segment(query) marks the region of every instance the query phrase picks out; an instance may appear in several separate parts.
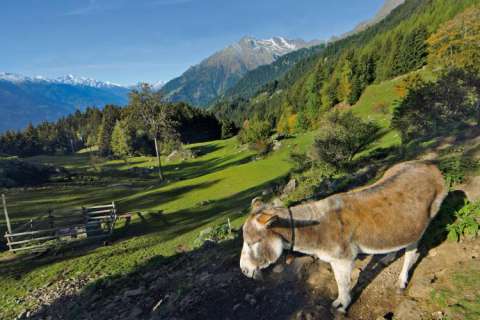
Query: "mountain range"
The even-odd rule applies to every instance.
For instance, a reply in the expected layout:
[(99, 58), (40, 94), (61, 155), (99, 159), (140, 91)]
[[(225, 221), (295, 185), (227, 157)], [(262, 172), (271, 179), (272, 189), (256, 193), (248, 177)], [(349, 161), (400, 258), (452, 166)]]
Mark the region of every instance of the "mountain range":
[[(291, 69), (299, 64), (310, 68), (309, 61), (314, 61), (315, 56), (321, 53), (325, 47), (325, 43), (317, 40), (308, 42), (300, 39), (291, 40), (283, 37), (275, 37), (263, 40), (250, 37), (244, 37), (238, 41), (215, 53), (189, 69), (180, 76), (166, 83), (162, 81), (151, 84), (154, 90), (160, 90), (166, 99), (173, 102), (182, 101), (201, 107), (211, 106), (220, 101), (230, 100), (237, 97), (250, 98), (266, 85), (275, 85), (275, 81), (288, 76)], [(53, 79), (38, 76), (32, 77), (0, 72), (0, 132), (10, 129), (20, 129), (30, 123), (55, 120), (78, 109), (82, 110), (89, 106), (102, 107), (107, 104), (125, 105), (128, 101), (128, 93), (139, 85), (126, 87), (109, 82), (103, 82), (88, 78), (69, 75)], [(378, 23), (405, 0), (386, 0), (384, 5), (374, 18), (360, 24), (353, 31), (342, 36), (343, 37), (360, 32)]]
[(0, 128), (0, 132), (10, 129), (20, 129), (31, 123), (35, 124), (45, 120), (51, 121), (73, 112), (78, 109), (82, 110), (89, 106), (102, 107), (107, 104), (125, 105), (128, 101), (128, 95), (130, 88), (125, 87), (108, 82), (103, 82), (88, 78), (69, 75), (53, 79), (44, 78), (40, 76), (31, 77), (10, 73), (0, 73)]
[(179, 77), (172, 80), (165, 84), (161, 90), (167, 100), (175, 102), (182, 101), (198, 106), (205, 107), (216, 98), (231, 88), (248, 72), (261, 66), (270, 64), (275, 61), (280, 57), (291, 52), (304, 48), (310, 47), (320, 43), (320, 41), (307, 42), (300, 39), (292, 40), (281, 37), (274, 37), (270, 39), (262, 40), (251, 37), (244, 37), (239, 41), (215, 53), (198, 64), (190, 68)]

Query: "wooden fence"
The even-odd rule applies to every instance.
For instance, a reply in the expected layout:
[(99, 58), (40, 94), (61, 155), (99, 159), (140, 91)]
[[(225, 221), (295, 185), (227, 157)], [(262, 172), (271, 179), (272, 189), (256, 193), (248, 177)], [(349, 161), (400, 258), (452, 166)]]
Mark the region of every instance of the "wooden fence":
[(117, 217), (117, 209), (114, 202), (110, 204), (88, 207), (82, 207), (81, 210), (73, 211), (68, 215), (55, 215), (53, 211), (49, 211), (46, 215), (42, 215), (25, 223), (12, 227), (7, 207), (5, 196), (2, 194), (2, 202), (6, 223), (7, 230), (5, 234), (6, 242), (10, 252), (29, 251), (42, 251), (48, 248), (62, 243), (76, 240), (95, 239), (99, 239), (107, 237), (112, 234)]

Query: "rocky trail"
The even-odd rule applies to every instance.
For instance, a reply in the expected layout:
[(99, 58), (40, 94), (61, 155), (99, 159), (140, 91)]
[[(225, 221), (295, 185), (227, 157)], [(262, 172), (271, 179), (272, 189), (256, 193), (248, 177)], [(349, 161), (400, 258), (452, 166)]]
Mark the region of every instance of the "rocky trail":
[(405, 293), (397, 293), (396, 282), (403, 261), (400, 254), (394, 262), (385, 265), (378, 257), (363, 257), (357, 261), (353, 277), (354, 301), (347, 315), (333, 314), (329, 307), (336, 294), (336, 286), (332, 272), (328, 265), (308, 256), (296, 257), (289, 266), (282, 261), (267, 271), (264, 281), (259, 282), (243, 277), (238, 265), (241, 242), (240, 237), (232, 241), (216, 245), (211, 244), (194, 251), (182, 253), (159, 268), (153, 263), (132, 274), (123, 277), (99, 280), (89, 279), (64, 279), (33, 292), (27, 299), (38, 306), (20, 315), (18, 319), (306, 319), (449, 319), (457, 319), (445, 310), (431, 303), (432, 290), (451, 286), (450, 280), (453, 273), (472, 268), (480, 272), (480, 240), (457, 243), (446, 241), (426, 253), (414, 271), (410, 285)]

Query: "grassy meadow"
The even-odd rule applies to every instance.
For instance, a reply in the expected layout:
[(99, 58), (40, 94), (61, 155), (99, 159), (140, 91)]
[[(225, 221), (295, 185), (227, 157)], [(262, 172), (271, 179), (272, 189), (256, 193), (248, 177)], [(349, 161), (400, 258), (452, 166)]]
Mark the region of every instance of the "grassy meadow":
[(26, 220), (54, 208), (54, 214), (68, 214), (84, 205), (101, 204), (116, 200), (120, 213), (133, 212), (133, 219), (131, 225), (125, 226), (123, 221), (118, 221), (113, 243), (109, 246), (88, 247), (76, 251), (67, 249), (59, 256), (25, 262), (8, 253), (2, 254), (0, 262), (2, 272), (0, 276), (0, 307), (7, 316), (19, 311), (17, 302), (33, 289), (66, 277), (93, 277), (113, 276), (131, 272), (137, 266), (156, 256), (172, 256), (179, 245), (191, 248), (200, 231), (208, 226), (223, 223), (230, 219), (233, 226), (240, 226), (252, 198), (286, 177), (292, 165), (289, 161), (289, 151), (295, 148), (305, 150), (313, 141), (313, 133), (308, 133), (284, 141), (280, 150), (262, 159), (257, 159), (250, 150), (239, 148), (235, 138), (227, 140), (190, 145), (200, 157), (179, 163), (165, 163), (166, 182), (158, 183), (155, 176), (137, 179), (127, 172), (133, 167), (149, 167), (153, 165), (154, 158), (138, 157), (123, 161), (110, 161), (92, 166), (88, 154), (84, 153), (69, 157), (34, 157), (28, 161), (63, 165), (73, 172), (82, 172), (105, 176), (103, 180), (74, 184), (59, 184), (28, 190), (10, 190), (6, 192), (9, 210), (13, 223)]
[[(63, 279), (87, 279), (91, 280), (124, 276), (153, 261), (159, 262), (175, 255), (179, 248), (183, 250), (193, 249), (195, 241), (204, 228), (224, 223), (229, 219), (234, 227), (240, 227), (243, 222), (252, 198), (285, 181), (294, 165), (290, 160), (290, 152), (305, 152), (311, 146), (316, 132), (307, 132), (282, 141), (282, 148), (264, 157), (259, 157), (247, 148), (240, 146), (236, 138), (188, 145), (197, 156), (191, 160), (172, 162), (162, 159), (166, 180), (160, 183), (154, 171), (144, 175), (138, 175), (139, 168), (154, 168), (155, 158), (143, 157), (107, 161), (96, 158), (88, 149), (71, 156), (39, 156), (25, 159), (33, 163), (51, 164), (66, 167), (73, 175), (73, 180), (68, 182), (55, 182), (38, 188), (10, 189), (5, 191), (10, 215), (14, 224), (24, 222), (43, 214), (52, 209), (55, 215), (68, 215), (79, 210), (83, 206), (103, 204), (116, 201), (120, 213), (132, 213), (132, 221), (128, 226), (122, 219), (118, 222), (110, 245), (90, 244), (74, 247), (65, 247), (57, 252), (34, 259), (5, 252), (0, 254), (0, 318), (10, 319), (30, 306), (25, 298), (35, 289), (45, 287)], [(382, 128), (381, 135), (369, 148), (357, 156), (365, 159), (376, 150), (394, 148), (400, 145), (400, 136), (389, 127), (392, 113), (400, 97), (396, 89), (403, 77), (367, 87), (358, 103), (351, 110), (362, 118), (376, 121)], [(465, 175), (462, 157), (465, 153), (463, 149), (454, 147), (444, 150), (443, 159), (452, 159), (451, 164), (460, 176)], [(3, 215), (0, 221), (0, 229), (4, 229)], [(478, 174), (478, 166), (474, 173)]]

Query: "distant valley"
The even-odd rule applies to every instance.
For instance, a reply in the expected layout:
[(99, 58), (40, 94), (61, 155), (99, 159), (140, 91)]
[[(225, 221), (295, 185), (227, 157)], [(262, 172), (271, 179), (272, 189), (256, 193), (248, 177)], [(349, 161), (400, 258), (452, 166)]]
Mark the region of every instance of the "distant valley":
[(87, 78), (79, 78), (69, 75), (54, 79), (49, 79), (41, 77), (30, 77), (9, 73), (0, 73), (0, 111), (2, 115), (0, 119), (0, 132), (12, 129), (20, 129), (31, 123), (35, 124), (45, 120), (52, 121), (78, 110), (83, 110), (89, 106), (102, 107), (107, 104), (125, 105), (128, 101), (129, 88), (107, 82), (102, 82)]

